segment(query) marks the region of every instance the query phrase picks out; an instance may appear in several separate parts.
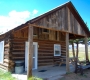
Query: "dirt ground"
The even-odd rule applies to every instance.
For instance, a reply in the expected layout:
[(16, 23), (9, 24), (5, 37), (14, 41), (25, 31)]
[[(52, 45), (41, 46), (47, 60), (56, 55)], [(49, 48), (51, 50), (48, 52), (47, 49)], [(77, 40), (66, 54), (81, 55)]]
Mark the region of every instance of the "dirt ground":
[(77, 74), (73, 73), (69, 73), (65, 74), (63, 78), (59, 79), (60, 80), (90, 80), (90, 69), (86, 70), (85, 70), (83, 75), (80, 75), (80, 73)]

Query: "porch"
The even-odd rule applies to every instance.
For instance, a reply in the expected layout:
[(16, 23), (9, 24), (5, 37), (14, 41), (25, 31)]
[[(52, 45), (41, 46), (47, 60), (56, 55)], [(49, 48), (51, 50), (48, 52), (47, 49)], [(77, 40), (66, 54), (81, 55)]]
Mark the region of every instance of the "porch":
[[(66, 66), (64, 64), (60, 66), (59, 65), (55, 65), (45, 66), (40, 67), (37, 69), (32, 71), (32, 75), (43, 79), (54, 80), (62, 78), (65, 73), (66, 75)], [(20, 80), (27, 80), (27, 72), (25, 72), (21, 74), (15, 74), (13, 73), (12, 75)], [(71, 63), (69, 66), (70, 68), (70, 72), (73, 72), (75, 68), (74, 67)]]
[[(21, 31), (17, 31), (17, 36), (15, 32), (14, 38), (15, 37), (13, 41), (12, 41), (14, 52), (12, 52), (13, 56), (13, 60), (15, 61), (18, 60), (22, 59), (20, 60), (25, 60), (26, 68), (28, 68), (28, 73), (27, 71), (28, 78), (31, 75), (37, 76), (43, 78), (48, 78), (52, 76), (63, 75), (62, 73), (65, 72), (63, 73), (69, 72), (69, 40), (71, 39), (75, 39), (86, 38), (84, 39), (88, 38), (82, 35), (79, 35), (65, 32), (48, 29), (34, 26), (34, 25), (29, 24), (29, 27), (27, 27), (23, 29), (21, 29)], [(66, 65), (66, 68), (65, 65), (62, 69), (60, 66), (57, 68), (53, 69), (55, 67), (51, 66), (49, 70), (49, 67), (45, 68), (46, 71), (44, 72), (37, 72), (40, 70), (44, 70), (40, 68), (42, 67), (39, 66), (44, 66), (53, 64), (59, 61), (60, 63), (62, 62), (61, 58), (64, 57), (65, 59), (64, 61)], [(21, 38), (17, 38), (19, 34), (22, 30), (23, 32), (26, 31), (25, 34)], [(22, 49), (24, 53), (24, 55), (21, 55), (21, 44), (23, 44), (23, 49)], [(38, 66), (39, 67), (41, 67), (37, 70), (32, 71), (32, 70), (33, 67), (37, 69)], [(26, 40), (28, 44), (26, 46), (25, 44)], [(57, 49), (56, 49), (59, 45), (59, 49), (57, 52)], [(38, 44), (35, 47), (34, 43)], [(56, 55), (55, 57), (55, 53), (59, 54), (58, 55), (58, 56)], [(28, 36), (26, 33), (26, 32), (28, 32)], [(54, 46), (57, 45), (56, 47)], [(26, 48), (27, 46), (27, 50)], [(24, 74), (26, 74), (25, 72)], [(24, 38), (25, 37), (27, 38)], [(19, 44), (16, 44), (17, 43)], [(17, 46), (19, 47), (16, 47)], [(60, 70), (59, 68), (60, 67)]]

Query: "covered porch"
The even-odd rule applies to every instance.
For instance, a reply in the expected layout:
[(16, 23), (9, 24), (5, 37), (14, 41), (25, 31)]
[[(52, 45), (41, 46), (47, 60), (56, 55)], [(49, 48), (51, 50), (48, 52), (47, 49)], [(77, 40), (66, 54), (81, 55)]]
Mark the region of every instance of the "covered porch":
[[(44, 66), (37, 68), (39, 69), (33, 70), (32, 71), (32, 76), (33, 76), (47, 80), (48, 79), (49, 80), (53, 80), (62, 78), (66, 73), (66, 66), (64, 65), (61, 66), (57, 65), (52, 65), (48, 66)], [(16, 78), (22, 80), (27, 80), (27, 72), (23, 72), (22, 74), (13, 74), (15, 73), (11, 74)], [(70, 64), (69, 68), (70, 66), (70, 72), (73, 72), (75, 68), (74, 69), (74, 65)]]
[[(28, 51), (27, 57), (24, 56), (23, 58), (25, 58), (23, 59), (27, 58), (27, 61), (26, 61), (28, 65), (27, 69), (28, 68), (27, 74), (28, 78), (29, 76), (33, 76), (33, 74), (36, 74), (34, 75), (42, 78), (45, 78), (45, 77), (42, 77), (42, 73), (44, 76), (50, 73), (51, 73), (52, 74), (50, 75), (48, 76), (47, 75), (46, 78), (49, 77), (49, 76), (57, 74), (57, 70), (58, 72), (58, 74), (63, 75), (60, 73), (63, 73), (64, 71), (64, 73), (72, 71), (74, 71), (75, 67), (75, 65), (73, 65), (69, 64), (69, 40), (72, 39), (76, 39), (85, 38), (86, 42), (85, 43), (86, 45), (84, 46), (87, 46), (87, 37), (82, 35), (79, 35), (71, 33), (61, 31), (49, 28), (44, 28), (41, 26), (36, 25), (32, 24), (28, 24), (28, 27), (22, 28), (21, 29), (16, 31), (14, 35), (15, 38), (16, 36), (16, 39), (15, 39), (18, 43), (22, 43), (17, 41), (21, 40), (21, 41), (25, 39), (24, 44), (28, 39), (29, 44), (28, 44), (29, 46), (27, 51)], [(37, 42), (38, 43), (37, 48), (39, 49), (35, 52), (39, 52), (36, 54), (38, 55), (37, 62), (37, 70), (32, 70), (33, 66), (34, 66), (33, 63), (35, 61), (32, 61), (33, 53), (34, 52), (33, 49), (34, 49), (33, 46), (33, 42)], [(54, 53), (54, 44), (60, 44), (61, 46), (61, 54), (60, 56), (56, 56), (55, 58)], [(50, 71), (48, 66), (47, 69), (44, 67), (46, 71), (44, 73), (38, 72), (40, 69), (42, 70), (40, 66), (47, 66), (45, 65), (49, 66), (47, 65), (54, 65), (52, 66), (51, 66)], [(13, 57), (15, 60), (19, 59), (18, 55), (17, 57), (13, 56)], [(60, 64), (57, 69), (56, 65), (55, 67), (52, 67), (56, 64)], [(65, 66), (59, 66), (63, 64), (64, 61)], [(17, 38), (18, 36), (20, 37), (22, 38), (21, 39)], [(20, 35), (20, 36), (19, 35), (19, 34), (23, 34), (23, 36)], [(87, 48), (85, 48), (85, 51), (87, 51)], [(42, 33), (42, 30), (46, 30), (44, 31)], [(70, 66), (73, 66), (73, 69), (71, 69), (72, 67)], [(26, 39), (24, 38), (25, 36), (26, 38)], [(16, 44), (14, 45), (18, 46)], [(65, 60), (60, 60), (63, 59)], [(56, 73), (54, 74), (53, 74), (52, 73)], [(15, 43), (17, 42), (13, 42)], [(77, 56), (78, 58), (78, 55)]]
[[(22, 59), (23, 60), (27, 59), (27, 61), (26, 61), (28, 65), (27, 68), (28, 68), (26, 73), (25, 71), (25, 74), (27, 77), (34, 76), (32, 75), (37, 76), (43, 78), (47, 78), (52, 76), (54, 75), (58, 76), (56, 75), (63, 75), (62, 73), (66, 74), (68, 72), (74, 71), (75, 69), (75, 65), (69, 64), (69, 40), (72, 39), (76, 39), (85, 38), (85, 53), (87, 53), (88, 55), (87, 48), (87, 37), (84, 35), (80, 35), (67, 32), (62, 31), (49, 28), (44, 28), (44, 26), (42, 26), (31, 24), (29, 22), (28, 26), (15, 31), (14, 33), (13, 31), (13, 35), (14, 37), (12, 42), (13, 46), (12, 48), (13, 48), (15, 52), (12, 52), (13, 56), (13, 59), (14, 61)], [(34, 66), (33, 64), (34, 60), (32, 59), (33, 57), (34, 51), (33, 42), (37, 42), (38, 43), (37, 48), (38, 50), (37, 51), (35, 50), (37, 53), (37, 57), (38, 55), (36, 62), (37, 60), (37, 70), (32, 70), (33, 66)], [(24, 47), (23, 51), (25, 51), (25, 43), (27, 40), (29, 44), (28, 45), (28, 50), (27, 48), (28, 54), (27, 52), (27, 57), (26, 57), (22, 55), (21, 56), (20, 50), (21, 52), (21, 46), (23, 43), (23, 49)], [(61, 46), (60, 49), (60, 55), (58, 56), (54, 56), (54, 44), (59, 44)], [(43, 69), (47, 71), (43, 72), (39, 72), (39, 70), (43, 70)], [(60, 64), (59, 66), (55, 66), (55, 64)], [(62, 65), (64, 61), (65, 66), (62, 66)], [(49, 68), (49, 65), (53, 65), (51, 66)], [(78, 53), (77, 55), (76, 57), (78, 57)], [(64, 60), (60, 60), (62, 59), (64, 58)], [(26, 54), (25, 52), (24, 55)], [(45, 66), (47, 65), (48, 67)], [(78, 50), (76, 51), (78, 52)], [(17, 43), (19, 44), (16, 44)], [(17, 46), (19, 47), (16, 47)]]

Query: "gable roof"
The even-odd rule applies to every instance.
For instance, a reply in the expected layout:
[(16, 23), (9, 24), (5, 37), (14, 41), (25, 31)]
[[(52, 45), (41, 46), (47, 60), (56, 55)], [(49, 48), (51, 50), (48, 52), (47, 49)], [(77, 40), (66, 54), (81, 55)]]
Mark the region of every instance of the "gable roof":
[(71, 1), (70, 1), (66, 3), (61, 5), (61, 6), (58, 7), (43, 14), (37, 17), (26, 22), (26, 23), (19, 26), (9, 31), (15, 30), (13, 31), (15, 31), (24, 27), (28, 25), (28, 23), (31, 23), (32, 24), (37, 21), (43, 18), (56, 11), (66, 6), (68, 7), (76, 19), (82, 27), (85, 32), (89, 37), (90, 35), (88, 34), (90, 34), (89, 30), (87, 26), (81, 17), (78, 12), (75, 8)]

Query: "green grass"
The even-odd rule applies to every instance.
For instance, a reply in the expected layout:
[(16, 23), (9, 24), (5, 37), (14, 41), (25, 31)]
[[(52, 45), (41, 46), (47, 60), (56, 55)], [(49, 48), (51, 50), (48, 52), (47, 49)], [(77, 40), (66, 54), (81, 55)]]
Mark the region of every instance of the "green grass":
[(17, 80), (13, 77), (12, 76), (10, 72), (6, 72), (0, 69), (0, 80)]
[[(85, 48), (79, 47), (79, 53), (78, 53), (78, 56), (80, 61), (86, 60), (86, 57), (85, 57)], [(90, 47), (88, 47), (88, 56), (90, 61)], [(69, 50), (69, 57), (73, 57), (73, 55), (72, 55), (72, 50)], [(77, 53), (75, 52), (75, 53)], [(76, 51), (76, 50), (75, 50)]]
[[(85, 52), (79, 52), (78, 56), (80, 61), (86, 60), (85, 59)], [(69, 52), (70, 56), (68, 57), (73, 57), (72, 52)]]
[[(10, 72), (6, 72), (0, 69), (0, 80), (18, 80), (16, 78), (12, 77), (12, 76)], [(36, 77), (32, 77), (27, 80), (43, 80), (43, 79)]]

